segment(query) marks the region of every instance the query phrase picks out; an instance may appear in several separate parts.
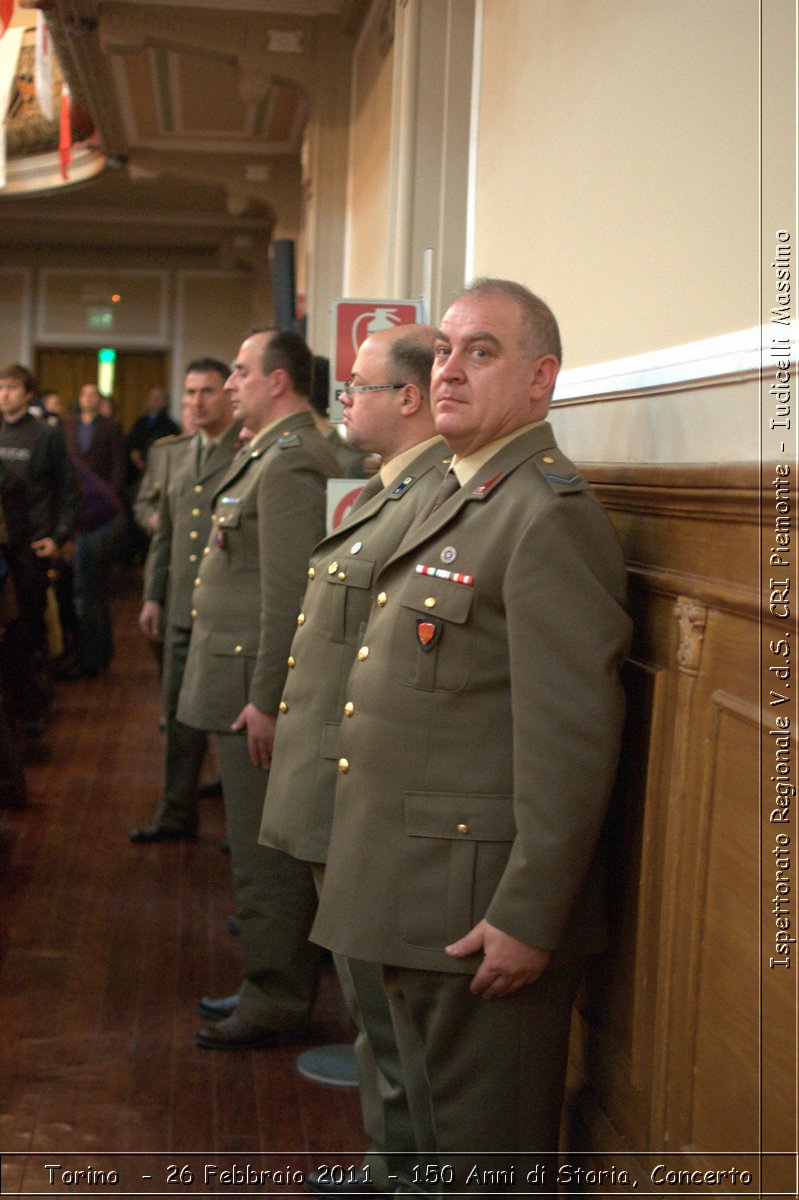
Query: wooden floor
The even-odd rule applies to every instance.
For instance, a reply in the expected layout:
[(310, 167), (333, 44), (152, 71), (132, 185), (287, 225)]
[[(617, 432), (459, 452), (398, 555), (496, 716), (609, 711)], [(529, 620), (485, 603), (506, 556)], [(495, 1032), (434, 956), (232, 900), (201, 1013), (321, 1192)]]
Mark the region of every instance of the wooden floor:
[[(238, 945), (225, 926), (232, 909), (229, 857), (220, 851), (223, 823), (221, 800), (202, 800), (201, 837), (196, 843), (140, 847), (129, 844), (127, 830), (150, 819), (160, 794), (162, 744), (156, 663), (137, 628), (138, 592), (136, 577), (119, 580), (115, 608), (116, 658), (107, 677), (58, 685), (54, 718), (28, 768), (29, 807), (0, 813), (9, 835), (0, 851), (0, 1146), (3, 1195), (90, 1195), (94, 1196), (308, 1194), (284, 1176), (312, 1169), (322, 1162), (357, 1165), (364, 1142), (356, 1089), (326, 1088), (304, 1080), (294, 1069), (297, 1052), (321, 1042), (353, 1040), (332, 970), (326, 967), (310, 1041), (287, 1047), (239, 1053), (200, 1050), (194, 1043), (199, 995), (230, 993), (239, 983)], [(272, 1183), (246, 1182), (253, 1172), (278, 1172)]]

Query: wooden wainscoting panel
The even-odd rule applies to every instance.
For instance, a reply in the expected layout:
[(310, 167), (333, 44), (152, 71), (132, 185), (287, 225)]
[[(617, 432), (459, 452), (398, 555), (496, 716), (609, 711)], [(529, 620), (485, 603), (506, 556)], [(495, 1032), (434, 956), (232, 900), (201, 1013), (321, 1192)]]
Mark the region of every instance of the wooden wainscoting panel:
[[(627, 555), (635, 635), (627, 679), (630, 706), (617, 787), (610, 813), (611, 947), (590, 968), (576, 1018), (566, 1132), (570, 1148), (593, 1151), (679, 1152), (687, 1169), (713, 1167), (713, 1154), (790, 1148), (794, 1138), (795, 1007), (788, 970), (768, 972), (760, 931), (761, 831), (764, 824), (759, 795), (762, 724), (759, 689), (762, 608), (759, 575), (761, 480), (757, 465), (669, 467), (583, 467), (616, 525)], [(768, 1079), (760, 1078), (760, 1055), (768, 1051)], [(760, 1031), (760, 1003), (771, 1024)], [(774, 869), (763, 851), (763, 873)]]
[[(708, 783), (700, 839), (703, 878), (696, 881), (697, 912), (693, 918), (694, 952), (691, 976), (686, 982), (692, 994), (695, 1045), (687, 1063), (692, 1075), (691, 1105), (681, 1121), (675, 1111), (675, 1127), (683, 1123), (682, 1144), (721, 1151), (756, 1149), (759, 1137), (759, 1098), (758, 997), (760, 973), (759, 934), (757, 919), (759, 859), (758, 847), (757, 760), (751, 751), (759, 736), (759, 710), (753, 704), (745, 716), (735, 699), (718, 690), (712, 696), (713, 713), (706, 714)], [(683, 1107), (684, 1098), (676, 1098), (674, 1108)]]

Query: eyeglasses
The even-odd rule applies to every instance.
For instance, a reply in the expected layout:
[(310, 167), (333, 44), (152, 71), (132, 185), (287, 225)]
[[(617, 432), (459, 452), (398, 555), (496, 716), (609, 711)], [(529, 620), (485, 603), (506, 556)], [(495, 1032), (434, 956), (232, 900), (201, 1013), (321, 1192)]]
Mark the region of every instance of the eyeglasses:
[(351, 400), (354, 395), (358, 394), (391, 390), (400, 390), (408, 385), (403, 383), (380, 385), (356, 385), (348, 381), (340, 391), (340, 394), (345, 395)]

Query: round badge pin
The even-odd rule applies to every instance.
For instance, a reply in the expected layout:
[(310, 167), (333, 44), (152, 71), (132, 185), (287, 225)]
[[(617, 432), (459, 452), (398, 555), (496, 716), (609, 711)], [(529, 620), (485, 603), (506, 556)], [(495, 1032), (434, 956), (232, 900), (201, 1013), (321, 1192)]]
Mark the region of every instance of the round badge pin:
[(443, 563), (448, 564), (454, 562), (457, 556), (457, 550), (452, 546), (447, 546), (441, 551), (440, 558)]

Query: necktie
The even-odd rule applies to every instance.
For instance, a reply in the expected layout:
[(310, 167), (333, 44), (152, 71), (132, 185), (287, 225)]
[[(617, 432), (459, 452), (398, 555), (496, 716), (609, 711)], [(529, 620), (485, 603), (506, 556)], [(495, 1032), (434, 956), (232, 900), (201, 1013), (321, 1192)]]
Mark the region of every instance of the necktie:
[(208, 459), (213, 447), (211, 442), (201, 440), (198, 446), (197, 457), (197, 471), (198, 475), (202, 474), (207, 464)]
[(454, 470), (450, 469), (445, 476), (440, 488), (435, 497), (429, 513), (435, 512), (442, 504), (460, 488), (460, 483)]

